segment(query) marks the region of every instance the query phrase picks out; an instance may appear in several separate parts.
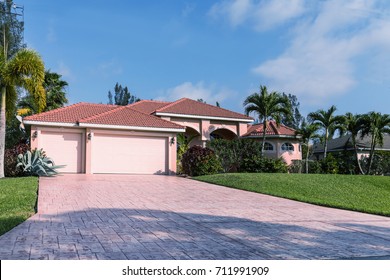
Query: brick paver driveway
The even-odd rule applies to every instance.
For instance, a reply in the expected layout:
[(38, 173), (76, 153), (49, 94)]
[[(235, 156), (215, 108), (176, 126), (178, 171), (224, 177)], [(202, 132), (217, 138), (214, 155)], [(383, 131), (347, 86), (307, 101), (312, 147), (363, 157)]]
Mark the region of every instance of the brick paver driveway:
[(38, 213), (24, 223), (0, 237), (0, 259), (332, 259), (357, 258), (390, 259), (390, 218), (320, 207), (264, 195), (226, 188), (181, 178), (165, 176), (87, 175), (66, 175), (55, 178), (40, 178)]

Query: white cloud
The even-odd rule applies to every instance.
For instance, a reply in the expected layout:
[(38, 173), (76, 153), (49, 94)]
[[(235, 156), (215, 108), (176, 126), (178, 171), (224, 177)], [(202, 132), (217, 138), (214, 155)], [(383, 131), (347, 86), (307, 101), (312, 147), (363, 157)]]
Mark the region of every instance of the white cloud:
[(110, 59), (112, 60), (105, 61), (98, 64), (92, 71), (93, 74), (104, 78), (114, 77), (123, 73), (123, 69), (121, 64), (114, 59)]
[(234, 92), (230, 89), (218, 87), (214, 85), (207, 85), (202, 81), (195, 84), (191, 82), (185, 82), (172, 88), (170, 88), (162, 92), (160, 96), (155, 99), (160, 100), (164, 100), (173, 101), (184, 97), (196, 100), (201, 98), (209, 104), (214, 104), (217, 102), (221, 102), (229, 97), (234, 95)]
[(209, 12), (209, 15), (214, 18), (226, 18), (233, 27), (246, 23), (252, 24), (253, 28), (260, 31), (270, 29), (302, 15), (305, 11), (305, 0), (228, 0), (222, 0), (212, 6)]
[(305, 21), (295, 25), (290, 44), (281, 55), (276, 58), (264, 62), (254, 68), (253, 72), (265, 78), (270, 86), (279, 90), (289, 92), (304, 97), (306, 101), (316, 104), (320, 104), (331, 96), (335, 96), (345, 93), (358, 83), (356, 76), (358, 71), (356, 61), (363, 56), (370, 58), (369, 53), (381, 54), (390, 58), (388, 51), (390, 44), (390, 18), (376, 9), (375, 1), (355, 0), (328, 0), (317, 7), (310, 16), (305, 17)]
[(65, 78), (65, 80), (76, 80), (75, 76), (69, 66), (67, 66), (64, 62), (60, 61), (58, 64), (58, 66), (53, 70), (64, 77), (62, 78)]

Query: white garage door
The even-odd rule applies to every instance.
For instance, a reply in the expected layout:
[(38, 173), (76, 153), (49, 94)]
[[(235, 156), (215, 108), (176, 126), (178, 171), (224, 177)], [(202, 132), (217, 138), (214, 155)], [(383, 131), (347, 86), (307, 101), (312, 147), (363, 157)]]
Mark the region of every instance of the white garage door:
[(40, 136), (39, 143), (39, 147), (45, 151), (47, 156), (54, 160), (56, 165), (67, 165), (64, 167), (57, 170), (62, 173), (82, 173), (83, 171), (82, 158), (83, 160), (82, 133), (64, 132), (54, 132), (42, 131)]
[(112, 173), (135, 174), (162, 174), (166, 173), (167, 160), (167, 138), (157, 137), (146, 137), (100, 134), (94, 134), (92, 141), (92, 153), (91, 157), (92, 173)]

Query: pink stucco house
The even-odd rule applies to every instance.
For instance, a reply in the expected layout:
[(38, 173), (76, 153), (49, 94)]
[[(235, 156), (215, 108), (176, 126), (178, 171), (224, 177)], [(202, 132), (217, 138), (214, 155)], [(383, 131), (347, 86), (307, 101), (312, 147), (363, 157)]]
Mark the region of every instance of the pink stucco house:
[(184, 133), (197, 136), (193, 143), (203, 145), (213, 137), (220, 137), (230, 139), (244, 135), (247, 131), (248, 125), (253, 119), (245, 115), (186, 98), (172, 102), (166, 102), (145, 100), (126, 106), (121, 106), (85, 103), (79, 103), (62, 108), (30, 116), (24, 118), (24, 123), (31, 126), (31, 148), (42, 148), (48, 156), (54, 159), (57, 164), (66, 165), (61, 172), (84, 173), (163, 174), (176, 173), (176, 139), (177, 133)]
[[(126, 106), (84, 103), (79, 103), (43, 113), (30, 116), (24, 118), (24, 123), (31, 126), (31, 148), (43, 149), (49, 157), (55, 160), (56, 164), (66, 165), (60, 172), (79, 173), (158, 174), (174, 174), (176, 170), (177, 133), (183, 133), (195, 137), (191, 144), (205, 146), (207, 141), (215, 138), (232, 139), (239, 137), (255, 138), (260, 139), (262, 125), (250, 125), (253, 119), (245, 115), (221, 108), (186, 98), (173, 102), (169, 102), (145, 100)], [(295, 131), (285, 126), (277, 126), (271, 121), (267, 132), (266, 155), (273, 157), (283, 157), (288, 164), (294, 159), (301, 159), (299, 140), (295, 135)]]
[[(289, 165), (291, 164), (293, 160), (302, 160), (302, 154), (300, 141), (301, 137), (297, 135), (295, 130), (282, 124), (277, 125), (274, 120), (267, 123), (266, 134), (266, 138), (264, 150), (264, 154), (269, 157), (274, 158), (283, 158), (285, 162)], [(255, 139), (261, 141), (262, 141), (263, 131), (263, 123), (248, 126), (248, 130), (247, 133), (243, 134), (242, 137)]]

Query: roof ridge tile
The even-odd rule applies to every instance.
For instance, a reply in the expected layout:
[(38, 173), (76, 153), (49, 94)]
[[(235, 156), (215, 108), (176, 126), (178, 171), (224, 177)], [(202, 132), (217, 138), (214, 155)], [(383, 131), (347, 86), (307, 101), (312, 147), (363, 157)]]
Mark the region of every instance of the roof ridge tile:
[(126, 106), (122, 106), (116, 105), (119, 107), (114, 108), (111, 110), (97, 114), (84, 118), (78, 120), (79, 123), (82, 122), (88, 121), (98, 117), (106, 115), (111, 113), (115, 111), (116, 113), (116, 111), (120, 111), (121, 109), (126, 108)]

